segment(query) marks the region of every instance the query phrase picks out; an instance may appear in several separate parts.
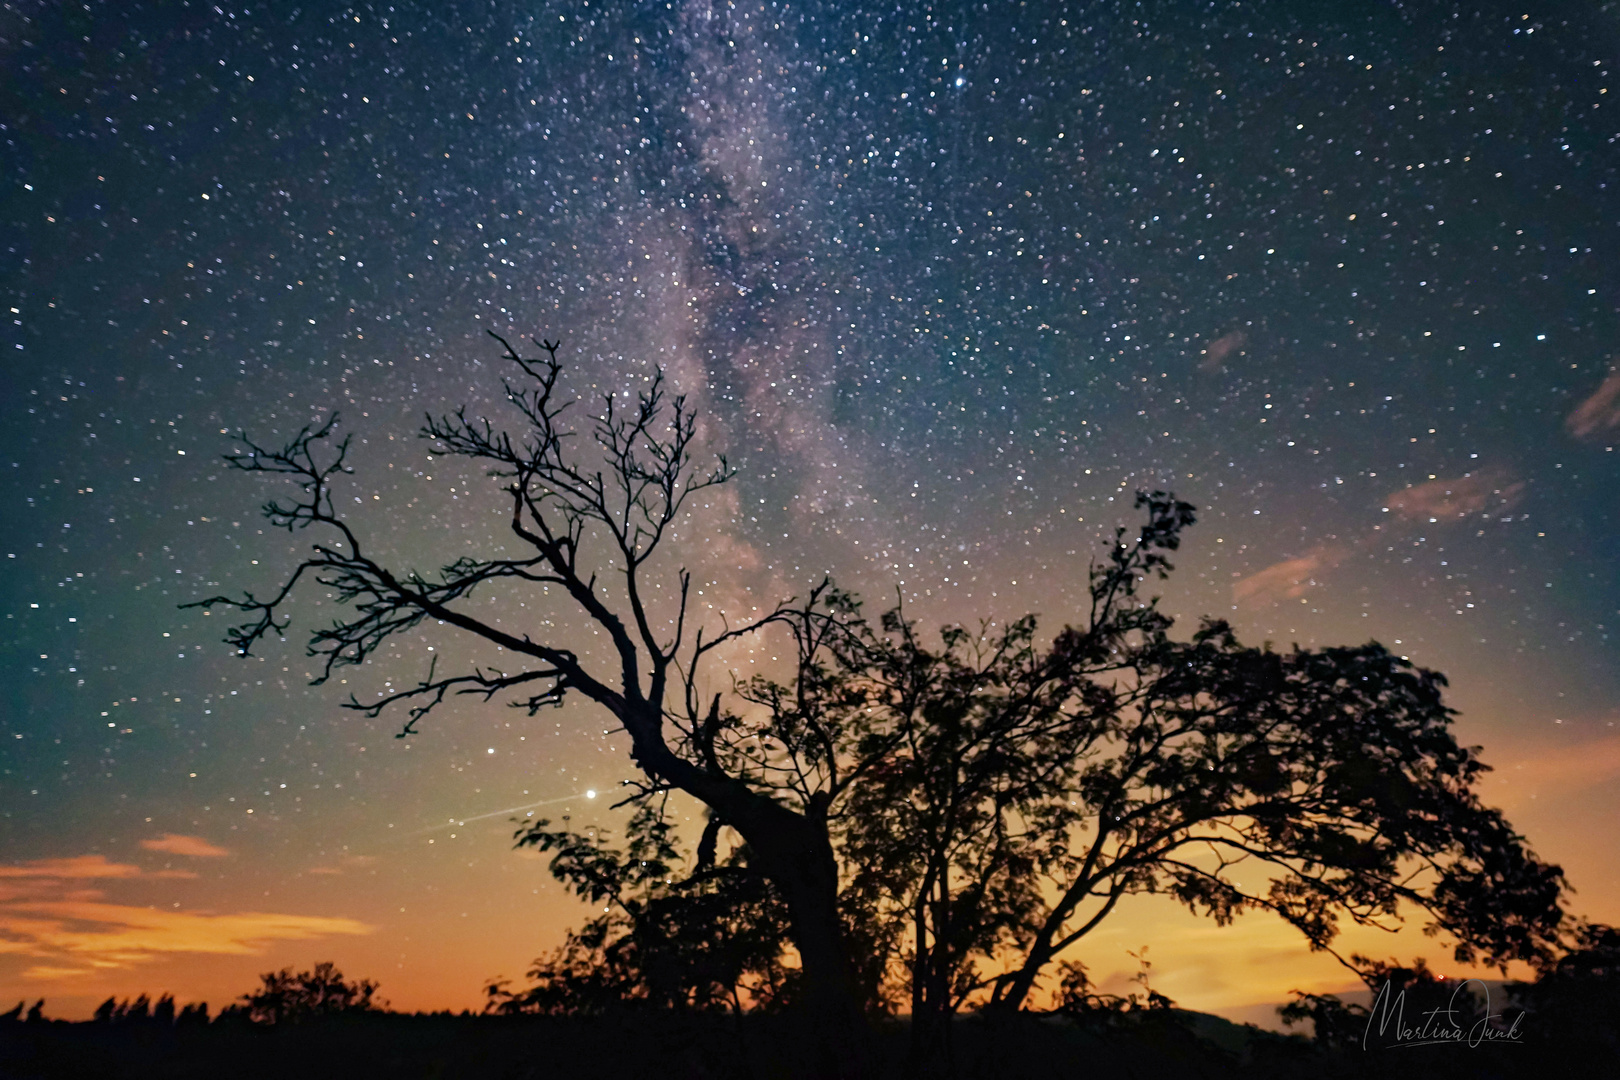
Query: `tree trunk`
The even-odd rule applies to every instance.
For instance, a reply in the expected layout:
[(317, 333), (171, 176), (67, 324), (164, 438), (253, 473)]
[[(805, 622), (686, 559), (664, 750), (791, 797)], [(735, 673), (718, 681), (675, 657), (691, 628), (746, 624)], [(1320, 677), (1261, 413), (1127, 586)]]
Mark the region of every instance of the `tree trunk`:
[(928, 1035), (927, 1027), (929, 975), (932, 953), (927, 912), (928, 894), (932, 887), (933, 863), (931, 861), (913, 905), (912, 916), (915, 954), (911, 966), (911, 1011), (909, 1069), (912, 1078), (920, 1076)]
[[(953, 1061), (950, 977), (954, 956), (950, 941), (948, 868), (936, 864), (930, 871), (924, 892), (919, 892), (918, 945), (918, 961), (914, 968), (913, 1007), (911, 1022), (910, 1076), (918, 1079), (954, 1075)], [(925, 950), (923, 940), (931, 942)]]
[(984, 1011), (989, 1013), (1010, 1014), (1019, 1011), (1032, 989), (1035, 981), (1044, 965), (1051, 960), (1051, 955), (1043, 942), (1038, 941), (1032, 949), (1024, 964), (1008, 981), (1006, 992), (994, 995)]
[(633, 739), (633, 757), (643, 768), (704, 802), (745, 839), (759, 868), (780, 891), (789, 909), (793, 941), (800, 955), (805, 997), (805, 1012), (818, 1048), (817, 1077), (829, 1080), (871, 1080), (875, 1075), (871, 1031), (847, 952), (838, 905), (838, 867), (824, 820), (791, 810), (730, 777), (717, 776), (672, 753), (662, 739), (659, 713), (627, 710), (620, 715)]
[(794, 943), (799, 952), (804, 983), (806, 1016), (813, 1028), (818, 1049), (817, 1076), (835, 1080), (868, 1080), (875, 1075), (870, 1028), (845, 946), (844, 930), (838, 909), (838, 871), (830, 840), (821, 824), (754, 795), (754, 804), (741, 820), (727, 819), (745, 838), (763, 870), (782, 893), (789, 909)]
[(836, 906), (836, 890), (819, 890), (796, 897), (790, 894), (788, 900), (792, 920), (794, 940), (800, 954), (805, 988), (807, 1017), (814, 1028), (819, 1057), (817, 1075), (840, 1080), (868, 1080), (875, 1075), (872, 1058), (871, 1032), (844, 947), (842, 928)]

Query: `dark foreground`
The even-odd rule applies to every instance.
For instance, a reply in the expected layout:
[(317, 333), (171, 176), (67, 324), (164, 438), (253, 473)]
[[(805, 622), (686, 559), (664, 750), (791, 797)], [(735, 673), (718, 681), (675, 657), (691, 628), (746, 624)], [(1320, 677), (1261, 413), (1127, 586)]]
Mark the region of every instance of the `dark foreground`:
[[(378, 1013), (300, 1026), (259, 1027), (244, 1022), (182, 1025), (39, 1022), (0, 1025), (0, 1078), (97, 1078), (108, 1080), (399, 1078), (412, 1080), (520, 1080), (558, 1077), (747, 1080), (817, 1080), (806, 1034), (785, 1017), (751, 1017), (740, 1024), (728, 1017), (640, 1014), (611, 1019)], [(1499, 1078), (1620, 1074), (1620, 1062), (1609, 1039), (1587, 1040), (1574, 1031), (1537, 1039), (1532, 1031), (1512, 1044), (1323, 1050), (1302, 1037), (1279, 1036), (1202, 1014), (1168, 1010), (1124, 1022), (1093, 1023), (1030, 1015), (997, 1026), (969, 1017), (956, 1025), (951, 1065), (926, 1069), (926, 1076), (1036, 1080), (1070, 1077), (1224, 1077)], [(918, 1076), (906, 1066), (907, 1029), (901, 1023), (880, 1029), (881, 1076)]]

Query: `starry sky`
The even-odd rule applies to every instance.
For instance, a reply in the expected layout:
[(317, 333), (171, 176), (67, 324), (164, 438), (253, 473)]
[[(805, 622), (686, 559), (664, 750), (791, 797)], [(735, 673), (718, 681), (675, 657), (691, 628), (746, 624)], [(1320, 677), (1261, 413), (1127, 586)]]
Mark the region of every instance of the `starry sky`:
[[(500, 416), (501, 351), (485, 332), (560, 338), (568, 388), (586, 399), (634, 393), (660, 368), (701, 414), (699, 444), (740, 469), (675, 538), (663, 572), (693, 566), (711, 626), (799, 593), (829, 571), (880, 609), (899, 596), (925, 625), (1038, 613), (1051, 630), (1081, 616), (1087, 560), (1142, 487), (1168, 488), (1201, 508), (1163, 597), (1186, 633), (1207, 613), (1279, 648), (1377, 640), (1451, 676), (1460, 738), (1496, 767), (1482, 789), (1573, 881), (1578, 913), (1620, 919), (1620, 878), (1603, 825), (1620, 812), (1620, 340), (1620, 146), (1616, 4), (839, 3), (696, 0), (383, 4), (43, 3), (0, 4), (0, 289), (6, 309), (0, 402), (0, 1001), (45, 995), (52, 1015), (85, 1015), (108, 993), (160, 992), (223, 1004), (267, 969), (331, 958), (405, 1009), (477, 1006), (484, 979), (515, 976), (586, 915), (509, 836), (525, 811), (612, 824), (606, 797), (630, 771), (624, 741), (578, 704), (531, 719), (498, 704), (457, 702), (399, 741), (400, 717), (346, 713), (341, 702), (482, 654), (430, 627), (314, 689), (301, 635), (333, 615), (319, 589), (299, 594), (291, 636), (242, 661), (221, 640), (225, 620), (178, 604), (282, 580), (310, 538), (273, 531), (256, 512), (271, 490), (221, 465), (239, 428), (270, 444), (337, 410), (354, 443), (340, 505), (396, 565), (429, 568), (507, 544), (495, 485), (416, 438), (425, 410)], [(1085, 960), (1108, 980), (1135, 972), (1125, 949), (1152, 942), (1156, 986), (1187, 1006), (1228, 1012), (1346, 983), (1344, 971), (1259, 915), (1222, 930), (1146, 899), (1090, 939)], [(587, 631), (542, 595), (498, 594), (472, 601), (491, 617), (590, 644)], [(1444, 958), (1432, 941), (1410, 933), (1350, 939), (1374, 954)], [(743, 649), (729, 659), (740, 674), (770, 658)]]

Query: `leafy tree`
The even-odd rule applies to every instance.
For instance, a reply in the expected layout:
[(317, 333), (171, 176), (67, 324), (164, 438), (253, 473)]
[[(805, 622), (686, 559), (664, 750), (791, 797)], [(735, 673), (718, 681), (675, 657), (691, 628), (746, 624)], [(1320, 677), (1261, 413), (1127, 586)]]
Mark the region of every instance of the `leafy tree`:
[[(780, 1007), (790, 994), (794, 976), (783, 963), (789, 932), (789, 914), (767, 880), (748, 865), (746, 849), (734, 850), (717, 863), (712, 843), (702, 845), (692, 873), (677, 878), (682, 860), (659, 804), (642, 805), (626, 827), (628, 845), (622, 850), (609, 847), (604, 831), (553, 830), (543, 818), (518, 832), (519, 844), (555, 852), (549, 868), (581, 898), (609, 909), (567, 936), (566, 942), (527, 973), (534, 985), (518, 993), (499, 981), (486, 987), (490, 1010), (504, 1013), (593, 1014), (633, 1007), (742, 1011)], [(710, 828), (704, 835), (712, 841), (719, 830)]]
[(1208, 620), (1187, 642), (1170, 638), (1171, 621), (1140, 588), (1165, 573), (1193, 508), (1156, 493), (1138, 497), (1149, 519), (1133, 542), (1120, 529), (1105, 561), (1092, 568), (1090, 617), (1039, 647), (1033, 616), (998, 629), (947, 627), (931, 648), (898, 608), (870, 627), (851, 598), (829, 591), (815, 598), (821, 616), (792, 622), (800, 648), (796, 684), (755, 679), (740, 694), (767, 713), (746, 749), (756, 784), (778, 783), (824, 800), (846, 880), (844, 907), (883, 949), (891, 987), (909, 995), (917, 1053), (949, 1037), (949, 1017), (967, 1003), (1006, 1013), (1025, 1007), (1042, 974), (1132, 895), (1163, 893), (1224, 924), (1247, 909), (1270, 910), (1302, 931), (1310, 947), (1330, 950), (1342, 921), (1393, 928), (1408, 908), (1451, 937), (1459, 962), (1544, 961), (1558, 950), (1565, 882), (1558, 868), (1539, 861), (1498, 812), (1481, 806), (1473, 788), (1485, 767), (1454, 738), (1440, 674), (1419, 669), (1377, 645), (1286, 652), (1243, 646), (1226, 623)]
[(294, 972), (291, 967), (261, 975), (261, 985), (256, 991), (243, 995), (241, 1010), (253, 1022), (266, 1024), (297, 1024), (380, 1010), (384, 1003), (374, 998), (378, 984), (371, 980), (347, 981), (331, 962), (320, 962), (310, 971)]
[(1366, 1031), (1368, 1011), (1365, 1007), (1343, 1001), (1338, 995), (1309, 993), (1295, 990), (1291, 992), (1292, 1001), (1278, 1008), (1278, 1013), (1285, 1025), (1294, 1026), (1308, 1022), (1312, 1024), (1313, 1037), (1319, 1047), (1335, 1050), (1361, 1046)]
[(138, 1023), (150, 1020), (164, 1024), (172, 1024), (175, 1018), (175, 1003), (171, 994), (164, 994), (154, 1004), (148, 995), (143, 993), (133, 999), (126, 999), (120, 1003), (115, 997), (109, 997), (95, 1010), (94, 1019), (99, 1022), (110, 1023)]
[(1170, 1010), (1176, 1004), (1165, 995), (1152, 989), (1150, 981), (1151, 962), (1147, 958), (1148, 945), (1138, 952), (1127, 951), (1129, 955), (1138, 960), (1139, 971), (1134, 980), (1141, 988), (1141, 996), (1135, 991), (1120, 995), (1099, 992), (1095, 987), (1084, 964), (1077, 961), (1066, 961), (1059, 965), (1062, 977), (1055, 1004), (1058, 1011), (1077, 1016), (1112, 1016), (1149, 1010)]
[[(943, 1007), (988, 987), (993, 1008), (1019, 1008), (1049, 961), (1090, 932), (1129, 894), (1163, 891), (1222, 922), (1251, 907), (1272, 910), (1300, 928), (1314, 947), (1328, 948), (1342, 918), (1380, 924), (1409, 902), (1455, 939), (1458, 960), (1495, 963), (1549, 956), (1556, 945), (1563, 883), (1559, 870), (1536, 859), (1498, 813), (1481, 807), (1472, 788), (1484, 765), (1454, 740), (1441, 675), (1416, 668), (1377, 645), (1280, 653), (1241, 645), (1225, 622), (1206, 622), (1188, 642), (1170, 639), (1171, 620), (1138, 593), (1144, 580), (1165, 574), (1193, 508), (1159, 494), (1138, 497), (1149, 519), (1133, 543), (1120, 530), (1105, 562), (1092, 568), (1090, 618), (1039, 648), (1033, 616), (994, 631), (947, 627), (932, 650), (898, 608), (871, 629), (849, 597), (826, 593), (826, 618), (795, 624), (801, 647), (797, 686), (755, 680), (742, 694), (771, 714), (756, 730), (766, 746), (821, 749), (816, 767), (845, 772), (829, 810), (852, 886), (880, 921), (907, 918), (913, 1008), (935, 999)], [(1240, 863), (1249, 881), (1275, 879), (1267, 891), (1242, 891), (1231, 874)], [(998, 955), (1014, 963), (990, 976), (972, 961)]]
[(154, 1022), (165, 1025), (172, 1025), (175, 1021), (176, 1012), (174, 999), (172, 994), (163, 994), (153, 1006), (151, 1017)]
[(23, 1012), (26, 1005), (26, 1000), (20, 1001), (16, 1007), (0, 1015), (0, 1022), (18, 1022), (20, 1017), (24, 1023), (41, 1023), (46, 1021), (43, 1013), (44, 999), (42, 998), (27, 1008), (26, 1017)]
[(111, 1024), (149, 1022), (163, 1026), (201, 1022), (206, 1023), (208, 1008), (206, 1003), (193, 1003), (176, 1010), (176, 1003), (172, 994), (165, 993), (154, 1002), (145, 994), (121, 1002), (114, 996), (107, 999), (98, 1006), (94, 1014), (95, 1022)]

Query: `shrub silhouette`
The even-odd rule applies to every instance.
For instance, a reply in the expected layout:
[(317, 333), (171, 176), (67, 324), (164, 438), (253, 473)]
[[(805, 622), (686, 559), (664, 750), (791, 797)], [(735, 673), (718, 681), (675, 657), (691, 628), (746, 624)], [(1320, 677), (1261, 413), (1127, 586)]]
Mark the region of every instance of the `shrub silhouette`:
[(379, 985), (371, 980), (347, 981), (331, 962), (320, 962), (310, 971), (294, 972), (291, 967), (261, 975), (261, 988), (243, 996), (241, 1006), (228, 1011), (243, 1014), (252, 1021), (263, 1024), (297, 1024), (380, 1010), (387, 1003), (373, 998)]

